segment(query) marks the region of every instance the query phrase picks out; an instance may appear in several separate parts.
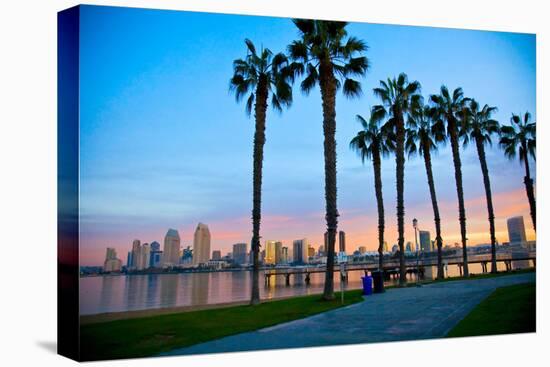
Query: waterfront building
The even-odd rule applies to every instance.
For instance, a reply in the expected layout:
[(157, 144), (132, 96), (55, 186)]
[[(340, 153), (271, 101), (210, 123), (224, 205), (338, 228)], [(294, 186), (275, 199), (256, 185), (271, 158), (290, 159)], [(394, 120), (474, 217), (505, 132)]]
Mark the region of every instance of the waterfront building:
[(293, 262), (296, 263), (307, 263), (308, 261), (308, 256), (307, 252), (308, 246), (308, 242), (307, 238), (303, 238), (305, 239), (294, 240), (293, 243)]
[(126, 265), (129, 270), (130, 268), (133, 260), (132, 257), (132, 251), (128, 251), (127, 258), (127, 265)]
[(281, 263), (286, 264), (288, 264), (289, 260), (289, 258), (288, 247), (284, 246), (283, 248), (282, 246), (282, 256)]
[(192, 248), (191, 250), (190, 246), (187, 246), (187, 247), (183, 249), (180, 262), (184, 267), (192, 265), (193, 253)]
[(343, 231), (339, 231), (339, 252), (344, 252), (345, 254), (346, 250), (345, 237), (345, 232)]
[(117, 257), (116, 250), (113, 248), (107, 248), (106, 251), (106, 255), (103, 267), (103, 271), (106, 272), (120, 272), (120, 271), (122, 267), (122, 262)]
[(155, 241), (152, 241), (150, 244), (150, 248), (151, 252), (156, 251), (160, 251), (160, 246), (161, 246), (159, 242)]
[(315, 257), (315, 250), (313, 246), (309, 245), (308, 246), (307, 254), (308, 258), (312, 258)]
[(245, 243), (237, 243), (233, 245), (233, 259), (235, 263), (241, 265), (247, 263), (247, 244)]
[(152, 241), (149, 246), (150, 248), (150, 253), (148, 263), (148, 267), (153, 268), (158, 268), (162, 267), (162, 253), (163, 253), (160, 249), (160, 243), (156, 241)]
[(199, 223), (196, 228), (194, 235), (193, 248), (193, 265), (195, 266), (207, 263), (209, 259), (210, 255), (210, 251), (211, 237), (209, 229), (207, 225), (202, 223)]
[(419, 233), (419, 237), (420, 247), (421, 251), (426, 252), (430, 252), (434, 249), (432, 249), (432, 244), (431, 240), (430, 233), (429, 231), (420, 230)]
[(321, 257), (325, 256), (325, 249), (324, 245), (320, 245), (322, 246), (319, 246), (318, 252), (318, 256)]
[(162, 261), (163, 267), (174, 267), (179, 265), (180, 259), (180, 246), (181, 242), (180, 238), (179, 233), (176, 229), (169, 229), (165, 235), (163, 253)]
[(221, 260), (221, 251), (219, 250), (213, 250), (212, 254), (212, 258), (211, 259), (215, 261), (217, 261)]
[(265, 256), (264, 263), (267, 264), (276, 264), (276, 241), (272, 240), (267, 240), (265, 243)]
[(132, 245), (132, 254), (131, 259), (132, 261), (130, 267), (131, 270), (138, 270), (138, 268), (142, 254), (141, 256), (141, 243), (139, 239), (134, 239)]
[(265, 264), (280, 264), (282, 261), (282, 242), (278, 241), (268, 240), (265, 245), (265, 258), (264, 260)]
[(142, 246), (141, 251), (141, 257), (139, 262), (138, 269), (139, 270), (147, 269), (149, 267), (150, 257), (150, 247), (148, 243), (144, 243)]
[(517, 217), (512, 217), (507, 220), (507, 225), (509, 241), (510, 245), (524, 245), (526, 242), (526, 234), (523, 216), (515, 216)]

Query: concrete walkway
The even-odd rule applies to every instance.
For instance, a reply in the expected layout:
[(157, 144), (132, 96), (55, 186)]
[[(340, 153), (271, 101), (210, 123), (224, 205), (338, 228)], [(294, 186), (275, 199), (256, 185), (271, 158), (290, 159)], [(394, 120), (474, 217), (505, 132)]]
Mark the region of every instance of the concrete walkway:
[(484, 299), (496, 288), (519, 283), (535, 282), (535, 273), (526, 273), (485, 279), (447, 282), (416, 287), (391, 289), (382, 294), (365, 297), (365, 301), (343, 308), (330, 311), (310, 317), (251, 332), (244, 333), (184, 348), (174, 350), (162, 355), (180, 355), (206, 353), (226, 352), (336, 345), (426, 339), (443, 337), (480, 302)]

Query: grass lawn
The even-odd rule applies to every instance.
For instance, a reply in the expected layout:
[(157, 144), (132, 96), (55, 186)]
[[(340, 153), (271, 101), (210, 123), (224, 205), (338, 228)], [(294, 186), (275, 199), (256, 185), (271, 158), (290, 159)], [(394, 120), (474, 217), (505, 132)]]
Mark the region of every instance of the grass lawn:
[(536, 330), (536, 283), (528, 283), (498, 288), (475, 308), (449, 332), (448, 337), (477, 336), (486, 335), (535, 332)]
[[(179, 347), (184, 347), (235, 334), (254, 330), (306, 317), (343, 306), (340, 300), (340, 293), (335, 293), (336, 297), (334, 301), (327, 302), (320, 299), (320, 294), (266, 302), (256, 306), (238, 306), (216, 309), (197, 311), (105, 322), (80, 326), (81, 358), (88, 361), (106, 359), (129, 358), (150, 356)], [(344, 306), (358, 302), (362, 300), (361, 290), (354, 290), (345, 292), (345, 301)]]

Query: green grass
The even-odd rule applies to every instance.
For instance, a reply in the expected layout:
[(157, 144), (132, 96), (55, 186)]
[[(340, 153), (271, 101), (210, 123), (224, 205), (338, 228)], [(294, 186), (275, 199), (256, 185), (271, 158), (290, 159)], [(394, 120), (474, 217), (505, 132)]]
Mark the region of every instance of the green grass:
[(462, 280), (474, 280), (491, 278), (510, 275), (514, 275), (526, 273), (531, 273), (537, 270), (533, 267), (529, 268), (521, 269), (509, 271), (502, 271), (495, 273), (472, 274), (468, 277), (461, 276), (453, 277), (448, 277), (441, 280), (437, 280), (429, 281), (422, 284), (428, 284), (434, 282), (444, 282)]
[(475, 308), (448, 333), (447, 337), (475, 336), (532, 332), (536, 331), (536, 287), (535, 283), (528, 283), (498, 288)]
[[(340, 300), (340, 293), (336, 293), (334, 301), (322, 301), (319, 295), (304, 296), (275, 301), (266, 302), (256, 306), (240, 306), (131, 319), (112, 321), (81, 326), (81, 358), (86, 361), (106, 359), (132, 358), (149, 356), (180, 347), (184, 347), (235, 334), (254, 330), (306, 317), (343, 306)], [(360, 289), (345, 292), (345, 306), (361, 301), (362, 297)]]

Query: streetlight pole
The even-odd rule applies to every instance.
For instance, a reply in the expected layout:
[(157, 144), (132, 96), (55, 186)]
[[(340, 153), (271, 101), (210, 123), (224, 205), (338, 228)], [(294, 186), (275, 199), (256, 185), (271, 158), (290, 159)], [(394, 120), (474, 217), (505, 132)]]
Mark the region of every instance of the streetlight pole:
[(418, 228), (418, 221), (415, 217), (413, 220), (413, 225), (415, 233), (415, 244), (416, 250), (417, 266), (417, 274), (416, 285), (417, 287), (420, 286), (419, 281), (420, 274), (419, 269), (419, 251), (417, 234)]

